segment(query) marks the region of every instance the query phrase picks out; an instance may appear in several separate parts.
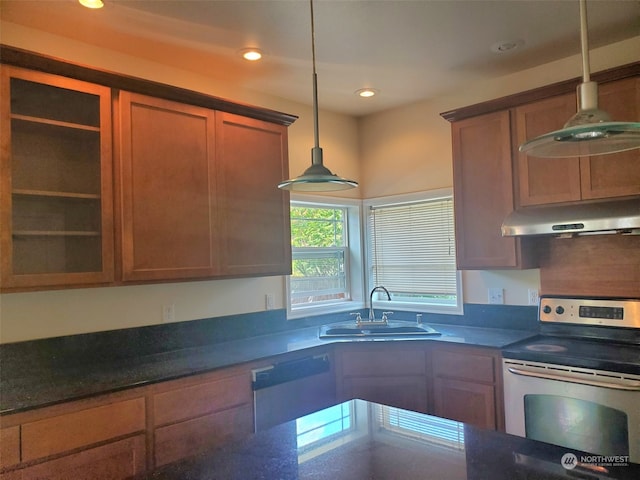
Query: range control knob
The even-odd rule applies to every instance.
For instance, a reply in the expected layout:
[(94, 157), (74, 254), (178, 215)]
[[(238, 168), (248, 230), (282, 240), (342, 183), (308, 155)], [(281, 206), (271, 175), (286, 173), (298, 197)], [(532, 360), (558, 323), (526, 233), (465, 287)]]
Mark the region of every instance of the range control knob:
[(542, 310), (543, 310), (544, 313), (547, 314), (551, 313), (552, 309), (549, 305), (545, 305)]
[(556, 314), (560, 315), (564, 313), (565, 310), (564, 309), (562, 306), (557, 306), (555, 310)]

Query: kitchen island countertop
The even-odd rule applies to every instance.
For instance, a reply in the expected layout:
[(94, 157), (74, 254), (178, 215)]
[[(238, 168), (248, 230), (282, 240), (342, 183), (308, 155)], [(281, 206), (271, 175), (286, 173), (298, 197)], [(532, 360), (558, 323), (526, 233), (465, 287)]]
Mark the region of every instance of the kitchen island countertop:
[[(139, 477), (143, 480), (273, 480), (324, 480), (416, 479), (427, 480), (548, 480), (573, 478), (604, 479), (640, 479), (640, 465), (631, 463), (625, 457), (605, 458), (557, 446), (497, 432), (480, 429), (460, 423), (363, 401), (355, 400), (277, 426), (244, 439), (169, 465)], [(577, 466), (569, 462), (573, 459), (582, 464)]]

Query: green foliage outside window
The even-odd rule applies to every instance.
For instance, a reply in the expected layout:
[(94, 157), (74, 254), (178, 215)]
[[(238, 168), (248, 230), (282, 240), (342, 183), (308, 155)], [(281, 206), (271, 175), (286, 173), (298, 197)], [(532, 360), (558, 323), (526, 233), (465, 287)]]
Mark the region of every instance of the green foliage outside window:
[(291, 284), (292, 305), (299, 304), (305, 304), (341, 298), (345, 298), (346, 292), (345, 258), (345, 210), (340, 208), (330, 208), (295, 206), (291, 206), (291, 227), (292, 249), (293, 254)]
[(319, 208), (295, 207), (291, 206), (291, 234), (293, 247), (340, 247), (344, 246), (344, 224), (343, 219), (344, 213), (341, 209)]

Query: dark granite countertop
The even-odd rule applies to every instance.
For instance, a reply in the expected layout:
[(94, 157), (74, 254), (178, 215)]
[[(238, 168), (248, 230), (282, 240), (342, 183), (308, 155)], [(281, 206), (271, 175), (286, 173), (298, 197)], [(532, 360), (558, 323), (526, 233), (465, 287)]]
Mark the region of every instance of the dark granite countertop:
[[(326, 479), (334, 480), (407, 479), (436, 480), (511, 480), (517, 479), (544, 480), (575, 478), (592, 479), (640, 479), (640, 465), (628, 462), (628, 457), (607, 458), (497, 432), (479, 429), (460, 423), (356, 400), (280, 425), (247, 438), (166, 466), (142, 476), (140, 480), (263, 480)], [(569, 469), (563, 467), (561, 461), (569, 453), (585, 465)], [(320, 426), (339, 417), (341, 427), (332, 429), (330, 425)]]
[[(37, 359), (11, 358), (11, 354), (5, 354), (2, 360), (2, 370), (0, 378), (0, 415), (4, 415), (140, 386), (169, 380), (311, 348), (326, 346), (340, 342), (398, 341), (416, 341), (447, 342), (494, 348), (500, 348), (534, 335), (533, 331), (428, 323), (440, 332), (441, 336), (383, 339), (353, 339), (345, 338), (325, 340), (318, 339), (318, 327), (314, 326), (247, 338), (133, 356), (111, 358), (106, 355), (85, 362), (82, 358), (64, 359), (64, 339), (60, 341), (55, 353), (38, 355)], [(43, 349), (36, 346), (34, 350)]]

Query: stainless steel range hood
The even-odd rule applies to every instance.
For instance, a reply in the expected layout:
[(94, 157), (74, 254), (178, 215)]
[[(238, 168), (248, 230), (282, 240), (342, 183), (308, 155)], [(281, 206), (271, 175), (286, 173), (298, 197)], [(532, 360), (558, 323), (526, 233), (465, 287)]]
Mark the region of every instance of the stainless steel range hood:
[(585, 234), (607, 234), (611, 233), (628, 234), (640, 234), (640, 199), (627, 199), (622, 200), (564, 205), (525, 207), (510, 213), (502, 224), (502, 236), (522, 236), (545, 235), (570, 236)]

